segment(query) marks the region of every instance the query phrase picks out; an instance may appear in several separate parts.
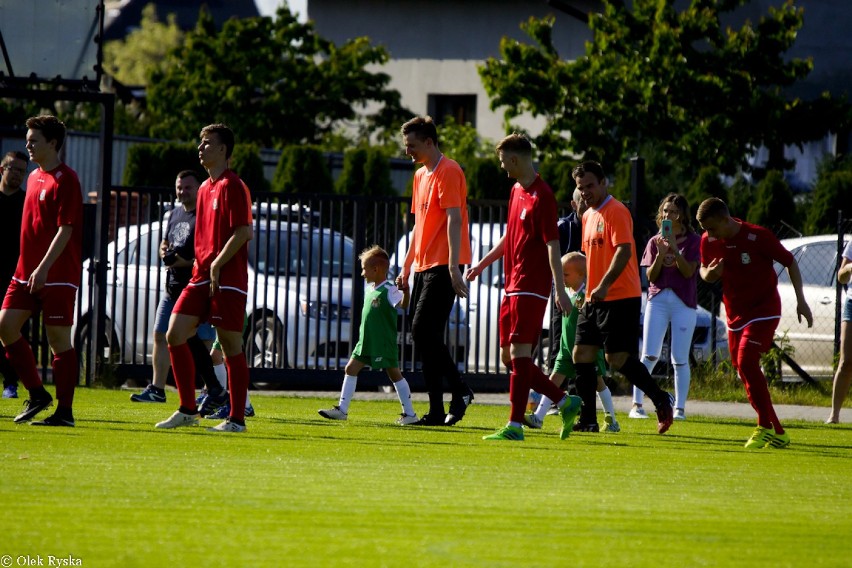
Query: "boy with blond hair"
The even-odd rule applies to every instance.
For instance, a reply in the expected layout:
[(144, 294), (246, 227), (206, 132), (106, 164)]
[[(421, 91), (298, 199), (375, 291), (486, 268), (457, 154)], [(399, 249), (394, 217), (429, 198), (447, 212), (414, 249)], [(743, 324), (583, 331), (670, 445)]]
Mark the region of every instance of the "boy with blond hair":
[[(561, 387), (567, 377), (575, 377), (576, 373), (572, 359), (572, 355), (579, 309), (583, 306), (585, 299), (586, 257), (581, 253), (577, 251), (565, 254), (561, 259), (565, 286), (573, 291), (572, 302), (573, 309), (568, 313), (562, 313), (560, 345), (550, 379), (557, 387)], [(615, 418), (614, 406), (611, 394), (603, 379), (607, 371), (603, 354), (599, 351), (597, 364), (598, 370), (598, 395), (605, 412), (605, 429), (609, 432), (620, 432), (620, 426)], [(525, 426), (536, 429), (542, 428), (544, 418), (551, 407), (552, 401), (543, 395), (536, 411), (525, 416)]]
[(357, 386), (357, 375), (366, 366), (376, 369), (384, 369), (393, 383), (403, 410), (396, 423), (400, 425), (411, 425), (419, 420), (412, 406), (410, 386), (401, 373), (398, 362), (397, 323), (397, 307), (408, 308), (411, 293), (406, 286), (401, 290), (388, 280), (389, 258), (388, 253), (376, 244), (364, 250), (359, 256), (362, 267), (362, 275), (371, 288), (366, 292), (362, 312), (359, 339), (345, 368), (345, 375), (338, 404), (331, 408), (317, 411), (322, 417), (333, 420), (347, 420), (349, 406)]

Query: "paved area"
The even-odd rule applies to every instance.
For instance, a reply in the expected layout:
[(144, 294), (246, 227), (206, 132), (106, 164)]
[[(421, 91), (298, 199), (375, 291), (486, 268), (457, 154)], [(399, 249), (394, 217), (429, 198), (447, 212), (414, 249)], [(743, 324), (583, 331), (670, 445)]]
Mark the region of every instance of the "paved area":
[[(687, 416), (696, 415), (733, 418), (755, 419), (756, 415), (750, 405), (746, 403), (714, 402), (689, 400), (686, 408)], [(817, 422), (824, 422), (829, 413), (828, 407), (817, 407), (775, 404), (775, 408), (780, 420), (801, 420)], [(336, 399), (338, 392), (313, 391), (252, 391), (251, 396), (278, 396), (313, 397)], [(508, 405), (508, 393), (476, 393), (475, 404)], [(355, 396), (361, 400), (397, 400), (391, 386), (387, 386), (388, 391), (358, 391)], [(613, 398), (617, 413), (628, 413), (633, 400), (628, 396), (617, 396)], [(412, 397), (415, 402), (428, 402), (426, 393), (412, 393)], [(842, 422), (850, 422), (847, 411), (841, 418)], [(653, 404), (649, 403), (649, 409), (653, 408)]]

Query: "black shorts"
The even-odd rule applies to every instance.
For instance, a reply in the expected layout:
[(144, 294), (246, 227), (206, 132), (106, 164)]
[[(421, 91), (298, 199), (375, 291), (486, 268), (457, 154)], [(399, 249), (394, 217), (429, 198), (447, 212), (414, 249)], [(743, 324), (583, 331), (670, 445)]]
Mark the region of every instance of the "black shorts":
[(606, 353), (619, 353), (623, 352), (634, 354), (638, 352), (639, 330), (641, 307), (641, 297), (585, 304), (578, 314), (575, 342), (576, 345), (592, 345), (604, 348)]

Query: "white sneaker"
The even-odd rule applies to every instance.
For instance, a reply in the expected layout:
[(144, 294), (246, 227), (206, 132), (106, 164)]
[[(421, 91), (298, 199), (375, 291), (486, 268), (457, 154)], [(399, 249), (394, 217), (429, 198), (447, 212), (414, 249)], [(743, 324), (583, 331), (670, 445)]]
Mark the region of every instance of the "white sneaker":
[(402, 413), (396, 421), (396, 424), (401, 425), (409, 425), (414, 423), (418, 421), (418, 417), (417, 417), (416, 413), (412, 415), (409, 415)]
[(686, 418), (684, 409), (675, 409), (673, 416), (674, 421), (675, 420), (685, 420)]
[(339, 406), (335, 405), (333, 408), (327, 409), (322, 409), (318, 411), (319, 415), (327, 419), (336, 420), (348, 420), (348, 414), (342, 411)]
[(185, 414), (178, 410), (173, 413), (173, 415), (166, 420), (155, 424), (155, 428), (166, 429), (171, 429), (186, 426), (193, 426), (199, 424), (199, 414)]
[(638, 407), (634, 405), (630, 411), (628, 417), (634, 419), (647, 419), (648, 415), (643, 407)]
[(620, 432), (620, 426), (613, 414), (605, 414), (604, 419), (605, 427), (605, 431), (615, 433)]
[(241, 425), (235, 422), (231, 422), (230, 420), (226, 420), (215, 426), (207, 428), (207, 431), (216, 432), (220, 432), (239, 433), (246, 432), (247, 429), (245, 425)]
[(543, 420), (536, 415), (531, 413), (524, 416), (524, 423), (528, 428), (537, 429), (541, 429), (543, 426)]

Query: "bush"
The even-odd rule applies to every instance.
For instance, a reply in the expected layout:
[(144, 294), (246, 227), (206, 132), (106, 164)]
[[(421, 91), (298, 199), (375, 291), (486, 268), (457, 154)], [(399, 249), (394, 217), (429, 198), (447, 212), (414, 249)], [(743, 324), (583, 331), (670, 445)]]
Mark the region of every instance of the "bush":
[(847, 218), (852, 212), (852, 171), (830, 171), (824, 175), (821, 174), (814, 188), (812, 202), (808, 210), (805, 233), (809, 235), (831, 233), (836, 230), (838, 210), (842, 210)]
[(742, 174), (738, 174), (728, 191), (729, 195), (728, 207), (732, 216), (745, 220), (748, 216), (749, 210), (754, 202), (755, 198), (755, 188), (749, 180), (745, 178)]
[(511, 188), (514, 184), (514, 180), (508, 178), (505, 171), (500, 166), (496, 159), (492, 158), (487, 159), (477, 158), (471, 160), (465, 172), (468, 186), (468, 199), (489, 199), (507, 201), (509, 197)]
[(335, 189), (338, 194), (344, 195), (392, 196), (396, 194), (391, 181), (388, 157), (378, 148), (360, 147), (345, 152), (342, 173), (337, 181)]
[(791, 189), (785, 180), (782, 173), (776, 170), (771, 170), (757, 186), (752, 204), (748, 211), (747, 220), (751, 222), (777, 231), (778, 226), (783, 221), (790, 225), (797, 223), (796, 208)]
[(183, 170), (202, 170), (199, 163), (197, 146), (190, 143), (168, 143), (138, 144), (129, 148), (122, 183), (126, 187), (174, 187), (176, 174)]
[(689, 187), (686, 196), (690, 204), (692, 217), (695, 218), (699, 206), (706, 198), (715, 197), (721, 199), (727, 203), (728, 201), (728, 192), (721, 178), (719, 169), (713, 166), (701, 168), (696, 178)]
[(326, 158), (318, 147), (306, 145), (292, 145), (284, 148), (274, 175), (272, 185), (272, 191), (291, 194), (299, 193), (322, 194), (328, 194), (333, 193), (333, 181), (329, 171)]
[(231, 167), (240, 177), (246, 184), (252, 193), (259, 192), (264, 192), (269, 190), (269, 184), (264, 175), (263, 163), (260, 157), (259, 151), (259, 147), (253, 144), (237, 144), (234, 149), (231, 160)]
[(551, 188), (554, 192), (557, 202), (567, 204), (572, 200), (573, 193), (576, 187), (576, 183), (571, 175), (576, 162), (569, 159), (561, 157), (554, 157), (545, 160), (540, 164), (539, 171), (542, 178)]

